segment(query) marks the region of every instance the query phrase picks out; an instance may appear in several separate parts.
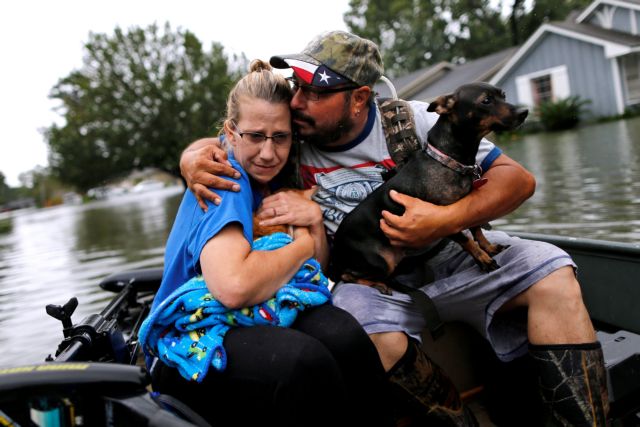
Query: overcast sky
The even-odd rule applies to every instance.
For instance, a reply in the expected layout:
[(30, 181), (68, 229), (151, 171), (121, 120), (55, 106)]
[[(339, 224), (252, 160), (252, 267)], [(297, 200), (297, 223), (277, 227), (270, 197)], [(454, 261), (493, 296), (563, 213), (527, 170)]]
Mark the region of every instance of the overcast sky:
[(329, 30), (344, 29), (343, 15), (348, 9), (348, 0), (325, 0), (318, 2), (287, 0), (260, 1), (240, 0), (223, 1), (187, 0), (179, 2), (164, 0), (114, 0), (108, 1), (82, 0), (22, 0), (0, 2), (0, 50), (2, 57), (0, 68), (0, 169), (11, 186), (18, 186), (18, 175), (39, 165), (47, 166), (47, 149), (40, 130), (56, 122), (60, 123), (60, 116), (51, 110), (56, 104), (48, 99), (48, 94), (57, 81), (82, 65), (83, 46), (90, 31), (111, 34), (116, 26), (127, 28), (134, 26), (145, 27), (154, 22), (162, 24), (168, 21), (174, 30), (178, 27), (192, 31), (204, 44), (207, 49), (212, 41), (221, 42), (228, 54), (244, 52), (248, 59), (260, 58), (267, 59), (272, 55), (298, 52), (318, 33)]

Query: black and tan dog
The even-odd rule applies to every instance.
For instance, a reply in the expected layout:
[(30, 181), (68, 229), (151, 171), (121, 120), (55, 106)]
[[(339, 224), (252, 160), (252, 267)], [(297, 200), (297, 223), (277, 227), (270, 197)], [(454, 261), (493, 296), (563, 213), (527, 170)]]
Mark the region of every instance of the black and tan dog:
[[(454, 93), (440, 97), (429, 105), (428, 111), (436, 111), (440, 116), (428, 134), (428, 145), (409, 154), (406, 162), (394, 175), (372, 193), (344, 218), (336, 233), (332, 250), (332, 265), (330, 276), (334, 281), (341, 280), (370, 284), (384, 283), (404, 257), (412, 254), (410, 250), (393, 247), (379, 227), (379, 222), (383, 209), (401, 216), (404, 208), (390, 199), (388, 191), (392, 190), (439, 205), (451, 204), (468, 194), (475, 185), (481, 184), (479, 167), (474, 163), (481, 139), (493, 130), (511, 130), (522, 124), (528, 114), (528, 110), (506, 103), (504, 91), (485, 83), (474, 83), (459, 87)], [(478, 227), (471, 230), (475, 241), (463, 233), (458, 233), (449, 237), (471, 254), (479, 266), (485, 271), (495, 270), (499, 266), (491, 257), (504, 249), (498, 245), (490, 245)]]

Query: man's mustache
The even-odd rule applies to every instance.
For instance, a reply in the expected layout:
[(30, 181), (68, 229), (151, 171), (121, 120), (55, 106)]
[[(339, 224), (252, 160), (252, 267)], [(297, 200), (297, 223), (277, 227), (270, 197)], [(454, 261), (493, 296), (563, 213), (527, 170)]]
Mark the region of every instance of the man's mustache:
[(300, 121), (303, 121), (311, 125), (315, 125), (315, 120), (311, 117), (303, 113), (294, 111), (292, 114), (293, 118)]

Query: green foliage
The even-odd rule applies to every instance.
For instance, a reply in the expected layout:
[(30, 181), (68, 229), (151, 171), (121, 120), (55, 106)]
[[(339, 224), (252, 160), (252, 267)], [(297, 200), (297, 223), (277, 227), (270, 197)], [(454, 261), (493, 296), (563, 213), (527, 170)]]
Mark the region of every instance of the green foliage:
[(65, 120), (63, 127), (54, 124), (44, 132), (50, 148), (49, 162), (53, 173), (64, 183), (72, 184), (82, 193), (112, 178), (124, 175), (135, 169), (154, 167), (179, 176), (178, 162), (181, 152), (189, 142), (212, 133), (217, 123), (224, 115), (226, 96), (235, 76), (229, 73), (227, 61), (221, 45), (213, 43), (209, 52), (205, 52), (200, 41), (189, 31), (178, 30), (173, 32), (167, 22), (161, 31), (155, 24), (145, 29), (132, 28), (125, 32), (116, 27), (113, 35), (91, 33), (86, 44), (82, 68), (61, 79), (51, 92), (50, 97), (61, 102), (60, 110)]
[(442, 61), (457, 62), (474, 59), (524, 42), (543, 22), (565, 18), (570, 11), (590, 4), (591, 0), (569, 0), (562, 2), (555, 0), (533, 0), (532, 11), (525, 11), (525, 1), (513, 0), (512, 15), (503, 18), (500, 10), (502, 1), (498, 3), (488, 0), (350, 0), (350, 8), (343, 18), (352, 32), (375, 41), (380, 47), (388, 76), (398, 76)]
[(345, 15), (345, 21), (352, 32), (376, 42), (380, 47), (387, 74), (395, 75), (424, 67), (429, 63), (435, 63), (445, 59), (446, 53), (452, 48), (452, 41), (445, 35), (446, 21), (440, 17), (439, 11), (441, 0), (350, 0), (350, 9)]
[(453, 22), (460, 27), (460, 34), (456, 39), (453, 48), (453, 55), (449, 60), (456, 63), (461, 59), (469, 60), (482, 57), (506, 48), (512, 45), (509, 27), (501, 14), (499, 7), (493, 8), (489, 0), (464, 0), (451, 2), (451, 10)]
[[(523, 5), (517, 8), (517, 10), (512, 12), (515, 17), (517, 24), (514, 32), (515, 36), (514, 44), (521, 44), (543, 24), (550, 21), (564, 20), (572, 11), (583, 10), (593, 2), (593, 0), (565, 0), (561, 1), (555, 0), (534, 0), (532, 7), (530, 11), (525, 11)], [(516, 0), (517, 4), (523, 2)]]
[(0, 218), (0, 234), (7, 233), (11, 231), (12, 229), (12, 220), (9, 216), (9, 218)]
[(61, 199), (64, 193), (71, 191), (71, 188), (61, 183), (60, 180), (53, 176), (49, 168), (38, 166), (27, 172), (21, 173), (18, 178), (22, 186), (16, 188), (12, 188), (12, 196), (13, 200), (18, 199), (32, 199), (38, 207), (52, 206), (54, 200)]
[(0, 206), (4, 205), (17, 199), (25, 196), (25, 189), (20, 187), (18, 188), (11, 187), (6, 183), (6, 179), (4, 174), (0, 171)]
[(551, 131), (567, 129), (573, 128), (580, 122), (581, 116), (584, 110), (584, 106), (590, 103), (590, 101), (582, 99), (578, 96), (573, 96), (556, 101), (551, 101), (543, 103), (537, 108), (537, 113), (544, 128)]
[(5, 181), (6, 181), (5, 175), (1, 172), (0, 173), (0, 205), (4, 204), (10, 200), (10, 192), (11, 190)]

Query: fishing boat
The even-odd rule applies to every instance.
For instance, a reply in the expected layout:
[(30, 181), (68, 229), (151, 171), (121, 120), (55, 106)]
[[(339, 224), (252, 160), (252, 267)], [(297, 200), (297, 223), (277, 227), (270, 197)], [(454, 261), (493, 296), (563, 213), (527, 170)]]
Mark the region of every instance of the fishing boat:
[[(115, 273), (103, 279), (98, 286), (115, 295), (101, 313), (90, 315), (78, 323), (73, 323), (71, 317), (78, 303), (74, 297), (64, 305), (47, 305), (47, 313), (62, 322), (64, 338), (55, 351), (39, 364), (0, 369), (0, 426), (35, 425), (44, 426), (209, 426), (204, 420), (175, 398), (153, 393), (142, 362), (137, 333), (161, 280), (162, 268), (153, 268)], [(640, 300), (640, 245), (525, 233), (511, 233), (523, 238), (549, 242), (566, 250), (577, 263), (583, 296), (603, 346), (609, 391), (612, 426), (640, 426), (640, 315), (636, 306)], [(508, 425), (536, 425), (540, 410), (534, 378), (526, 357), (510, 363), (499, 363), (488, 345), (480, 336), (464, 324), (447, 323), (442, 337), (434, 341), (428, 333), (424, 334), (424, 348), (451, 376), (463, 398), (476, 414), (481, 426)]]

